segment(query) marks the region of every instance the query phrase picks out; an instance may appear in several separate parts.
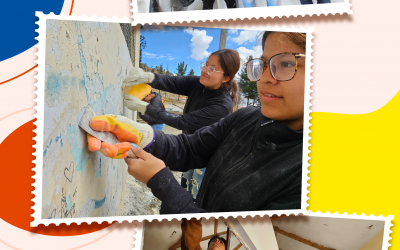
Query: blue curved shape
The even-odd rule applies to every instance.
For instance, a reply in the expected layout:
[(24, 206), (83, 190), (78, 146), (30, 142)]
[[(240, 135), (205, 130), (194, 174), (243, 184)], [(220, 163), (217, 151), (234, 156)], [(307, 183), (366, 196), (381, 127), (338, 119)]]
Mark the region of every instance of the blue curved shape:
[(95, 203), (95, 209), (99, 208), (100, 207), (104, 204), (105, 200), (106, 197), (105, 197), (101, 200), (97, 200), (93, 199), (93, 200)]
[(41, 0), (33, 1), (24, 0), (20, 1), (0, 1), (0, 22), (2, 25), (2, 33), (0, 41), (1, 50), (0, 51), (0, 61), (6, 60), (23, 52), (35, 45), (38, 41), (34, 38), (38, 35), (34, 30), (37, 29), (35, 11), (41, 11), (46, 14), (52, 12), (57, 15), (60, 14), (65, 0)]

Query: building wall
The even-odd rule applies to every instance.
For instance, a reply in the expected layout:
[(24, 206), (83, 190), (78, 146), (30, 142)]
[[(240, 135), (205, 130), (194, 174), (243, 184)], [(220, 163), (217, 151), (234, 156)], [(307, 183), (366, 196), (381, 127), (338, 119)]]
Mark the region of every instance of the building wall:
[[(88, 150), (86, 133), (77, 126), (79, 118), (85, 107), (89, 104), (93, 107), (97, 115), (110, 114), (124, 115), (122, 92), (122, 82), (132, 68), (132, 64), (124, 36), (118, 23), (83, 22), (77, 21), (47, 20), (46, 27), (46, 59), (44, 125), (44, 151), (43, 168), (42, 215), (43, 219), (73, 217), (104, 216), (115, 216), (121, 213), (124, 189), (127, 172), (127, 166), (123, 160), (115, 160), (107, 158), (98, 152), (93, 153)], [(131, 113), (124, 112), (129, 117)]]
[(382, 249), (383, 244), (384, 230), (382, 230), (377, 234), (363, 246), (360, 248), (358, 249), (361, 250), (378, 250)]

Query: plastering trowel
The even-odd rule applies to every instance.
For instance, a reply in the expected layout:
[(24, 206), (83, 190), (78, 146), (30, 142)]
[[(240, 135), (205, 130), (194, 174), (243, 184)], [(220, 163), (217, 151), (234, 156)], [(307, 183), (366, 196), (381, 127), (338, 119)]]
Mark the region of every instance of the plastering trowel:
[[(96, 116), (95, 112), (91, 106), (92, 105), (88, 105), (85, 109), (80, 119), (78, 126), (82, 128), (85, 131), (94, 137), (104, 142), (112, 144), (120, 143), (120, 141), (110, 132), (106, 132), (96, 131), (92, 129), (91, 129), (90, 125), (89, 125), (92, 118)], [(134, 154), (131, 149), (128, 152), (128, 157), (133, 158), (137, 158)]]

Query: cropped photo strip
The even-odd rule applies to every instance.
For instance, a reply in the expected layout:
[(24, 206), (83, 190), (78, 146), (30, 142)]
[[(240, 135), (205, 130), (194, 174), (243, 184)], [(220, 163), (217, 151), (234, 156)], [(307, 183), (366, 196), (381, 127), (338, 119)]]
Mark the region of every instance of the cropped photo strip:
[(133, 0), (131, 4), (133, 13), (132, 17), (133, 21), (133, 25), (142, 24), (163, 24), (179, 22), (226, 20), (232, 19), (233, 20), (257, 18), (300, 16), (311, 15), (345, 14), (343, 13), (352, 14), (353, 12), (351, 8), (350, 0)]
[(150, 250), (154, 249), (165, 250), (192, 249), (215, 250), (260, 250), (265, 249), (274, 250), (388, 250), (393, 216), (373, 216), (320, 213), (311, 213), (307, 215), (294, 215), (242, 217), (215, 218), (187, 219), (167, 221), (145, 221), (141, 228), (137, 229), (138, 234), (135, 235), (134, 250)]

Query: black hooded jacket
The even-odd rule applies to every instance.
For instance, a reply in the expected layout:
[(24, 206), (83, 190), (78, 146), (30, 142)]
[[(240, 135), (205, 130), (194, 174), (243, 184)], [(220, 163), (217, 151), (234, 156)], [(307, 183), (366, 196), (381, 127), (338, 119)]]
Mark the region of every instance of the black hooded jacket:
[[(155, 142), (150, 147), (145, 149), (156, 157), (163, 160), (169, 168), (165, 168), (152, 177), (147, 184), (151, 189), (154, 195), (162, 201), (161, 213), (165, 214), (211, 212), (222, 212), (291, 209), (301, 209), (302, 148), (303, 144), (303, 132), (293, 130), (282, 122), (272, 120), (262, 115), (260, 107), (250, 107), (239, 109), (239, 110), (211, 125), (198, 130), (192, 135), (181, 134), (177, 136), (165, 134), (160, 131), (155, 131)], [(197, 169), (206, 167), (205, 175), (197, 197), (196, 206), (193, 202), (192, 195), (180, 186), (169, 169), (182, 172), (192, 169)]]
[[(165, 110), (165, 106), (162, 100), (162, 96), (158, 93), (153, 93), (152, 91), (152, 94), (156, 94), (155, 95), (151, 101), (150, 99), (150, 104), (158, 107)], [(142, 115), (139, 111), (138, 113), (139, 117), (143, 120), (149, 125), (162, 124), (162, 122), (160, 121), (158, 121), (152, 118), (148, 115)]]
[(182, 115), (170, 113), (164, 109), (153, 105), (148, 105), (145, 114), (158, 122), (163, 123), (180, 130), (185, 134), (192, 134), (199, 129), (217, 122), (222, 118), (230, 114), (232, 110), (233, 103), (232, 99), (227, 90), (213, 90), (205, 88), (200, 82), (200, 76), (171, 76), (160, 74), (154, 74), (155, 76), (154, 80), (149, 85), (154, 88), (157, 89), (188, 97)]

